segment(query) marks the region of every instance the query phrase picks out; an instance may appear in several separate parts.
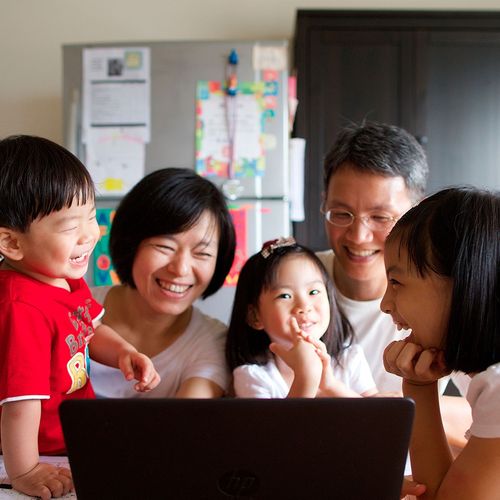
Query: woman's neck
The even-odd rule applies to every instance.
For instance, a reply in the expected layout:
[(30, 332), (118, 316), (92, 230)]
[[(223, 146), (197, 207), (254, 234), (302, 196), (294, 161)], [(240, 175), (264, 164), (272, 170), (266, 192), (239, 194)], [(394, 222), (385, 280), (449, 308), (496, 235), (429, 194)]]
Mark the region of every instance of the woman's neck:
[(186, 329), (191, 319), (192, 313), (192, 306), (179, 315), (172, 315), (155, 312), (149, 307), (137, 290), (125, 285), (120, 285), (112, 288), (106, 297), (104, 305), (106, 311), (104, 322), (115, 329), (127, 340), (142, 352), (150, 356), (154, 356), (172, 344)]

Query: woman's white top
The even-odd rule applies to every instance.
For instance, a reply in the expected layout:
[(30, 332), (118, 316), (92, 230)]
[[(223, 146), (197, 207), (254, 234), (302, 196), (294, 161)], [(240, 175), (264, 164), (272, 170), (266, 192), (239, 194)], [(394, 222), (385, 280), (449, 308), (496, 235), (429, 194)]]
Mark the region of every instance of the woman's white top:
[[(225, 391), (228, 387), (230, 376), (225, 360), (225, 346), (227, 327), (221, 322), (204, 314), (194, 306), (191, 319), (186, 329), (175, 341), (163, 351), (151, 358), (156, 369), (161, 377), (161, 381), (157, 387), (148, 393), (139, 393), (134, 390), (135, 381), (126, 381), (120, 370), (92, 361), (90, 367), (90, 379), (97, 397), (119, 398), (136, 397), (156, 398), (161, 397), (174, 397), (183, 382), (191, 378), (198, 377), (207, 379), (215, 383)], [(92, 289), (95, 299), (104, 303), (105, 292), (109, 291), (110, 287), (102, 287), (108, 290), (102, 290), (98, 288)]]

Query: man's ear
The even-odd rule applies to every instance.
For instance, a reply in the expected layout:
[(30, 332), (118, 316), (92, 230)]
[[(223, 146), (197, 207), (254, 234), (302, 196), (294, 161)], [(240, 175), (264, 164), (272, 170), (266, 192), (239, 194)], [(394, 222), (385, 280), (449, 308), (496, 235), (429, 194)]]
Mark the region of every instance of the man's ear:
[(265, 328), (259, 318), (258, 310), (253, 306), (249, 306), (248, 308), (246, 320), (247, 324), (251, 327), (256, 330), (261, 330)]
[(23, 259), (23, 253), (20, 245), (17, 231), (4, 227), (0, 227), (0, 254), (8, 259), (17, 261)]

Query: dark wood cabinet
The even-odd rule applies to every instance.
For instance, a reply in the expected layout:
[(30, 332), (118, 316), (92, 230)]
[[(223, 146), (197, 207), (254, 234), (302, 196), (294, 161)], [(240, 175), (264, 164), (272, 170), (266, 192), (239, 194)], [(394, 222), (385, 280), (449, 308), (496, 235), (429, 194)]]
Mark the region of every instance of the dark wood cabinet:
[(294, 55), (298, 81), (298, 106), (294, 135), (306, 138), (305, 199), (306, 221), (294, 225), (295, 235), (300, 242), (316, 250), (328, 248), (319, 211), (321, 202), (323, 157), (332, 145), (339, 130), (348, 123), (375, 120), (402, 126), (417, 137), (426, 149), (430, 167), (428, 193), (449, 185), (467, 184), (500, 189), (500, 12), (427, 12), (299, 10), (297, 14)]

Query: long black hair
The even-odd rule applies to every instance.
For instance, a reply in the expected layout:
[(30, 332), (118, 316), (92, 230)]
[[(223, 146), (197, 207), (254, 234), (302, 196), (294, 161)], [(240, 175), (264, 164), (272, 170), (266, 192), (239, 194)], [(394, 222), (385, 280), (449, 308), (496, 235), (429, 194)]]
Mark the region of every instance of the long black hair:
[(234, 226), (223, 195), (215, 185), (192, 170), (183, 168), (165, 168), (150, 173), (135, 185), (118, 206), (112, 225), (110, 235), (110, 252), (114, 266), (121, 282), (135, 289), (132, 273), (133, 264), (138, 247), (143, 240), (155, 236), (177, 234), (188, 230), (196, 224), (206, 211), (211, 215), (218, 228), (219, 240), (216, 264), (214, 274), (202, 297), (206, 298), (216, 292), (223, 284), (226, 276), (229, 272), (234, 258), (236, 243)]

